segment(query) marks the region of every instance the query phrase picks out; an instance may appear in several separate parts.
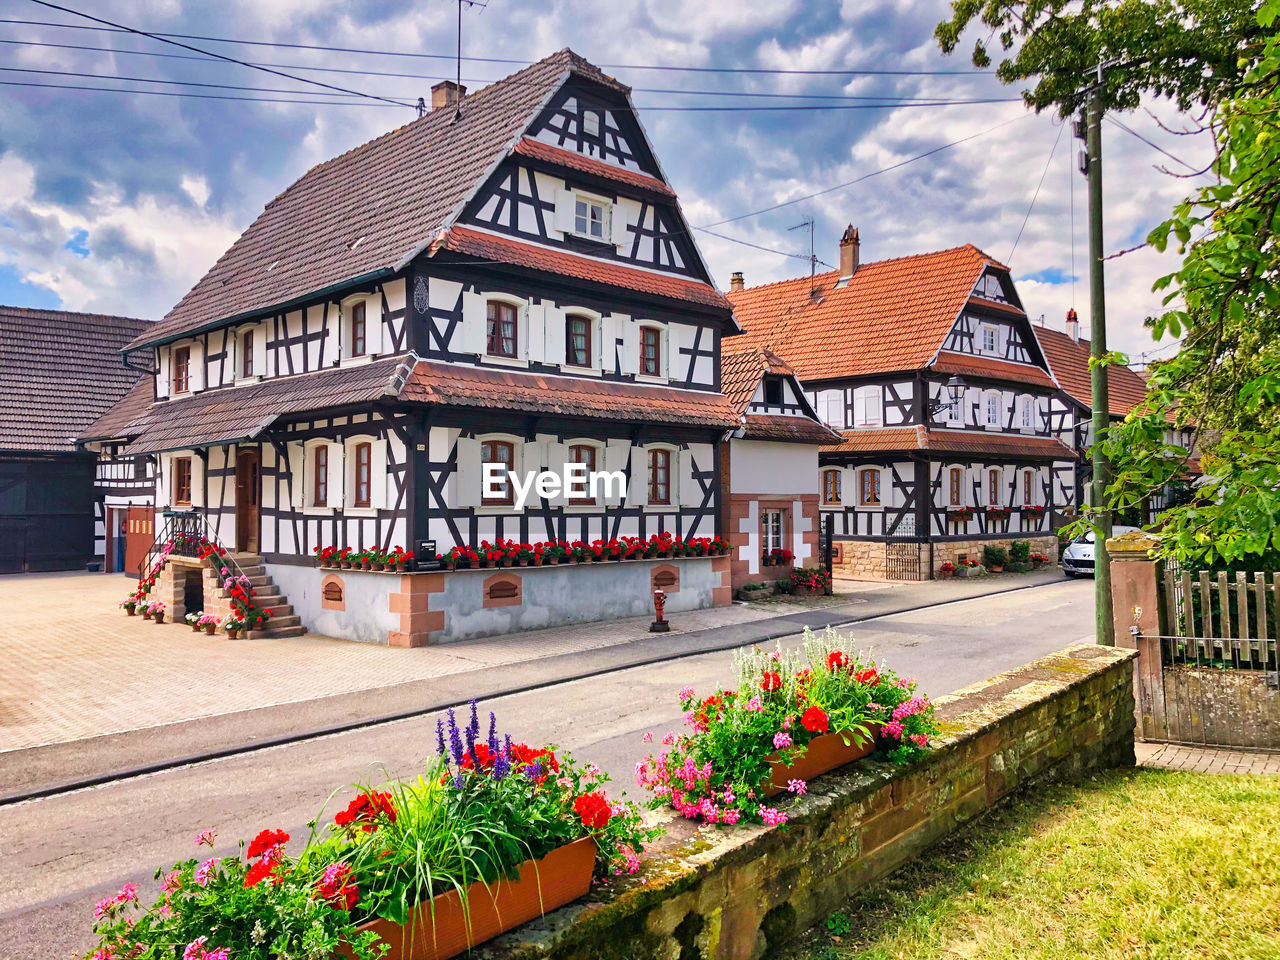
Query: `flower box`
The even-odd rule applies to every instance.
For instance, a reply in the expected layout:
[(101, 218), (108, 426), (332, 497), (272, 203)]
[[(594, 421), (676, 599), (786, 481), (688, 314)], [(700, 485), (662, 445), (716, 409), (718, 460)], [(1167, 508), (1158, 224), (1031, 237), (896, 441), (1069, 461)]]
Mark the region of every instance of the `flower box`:
[[(808, 781), (815, 777), (870, 755), (875, 749), (874, 727), (871, 736), (863, 742), (861, 736), (855, 732), (846, 734), (830, 733), (820, 736), (809, 742), (804, 755), (791, 765), (781, 765), (776, 754), (768, 759), (773, 768), (768, 782), (761, 787), (766, 798), (777, 795), (787, 790), (788, 783), (793, 780)], [(847, 734), (850, 743), (844, 742)]]
[[(597, 848), (593, 838), (585, 837), (556, 849), (537, 861), (527, 860), (519, 868), (519, 878), (513, 882), (501, 877), (492, 888), (479, 880), (467, 888), (465, 901), (452, 889), (418, 905), (410, 914), (408, 923), (401, 925), (379, 918), (360, 925), (359, 931), (373, 930), (390, 946), (383, 960), (443, 960), (460, 954), (488, 940), (589, 893)], [(341, 955), (349, 958), (352, 954), (344, 948)]]

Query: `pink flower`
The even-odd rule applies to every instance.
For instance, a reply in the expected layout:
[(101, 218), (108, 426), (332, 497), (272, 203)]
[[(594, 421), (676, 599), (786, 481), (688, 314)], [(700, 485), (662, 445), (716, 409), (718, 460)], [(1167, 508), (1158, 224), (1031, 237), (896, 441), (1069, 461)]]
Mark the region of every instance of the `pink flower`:
[(911, 685), (913, 681), (909, 679), (905, 678), (901, 678), (897, 681), (897, 685), (899, 688), (906, 689)]
[(786, 823), (788, 819), (787, 815), (774, 808), (767, 807), (762, 804), (758, 806), (758, 813), (764, 823), (768, 826), (777, 826)]
[(595, 763), (591, 763), (587, 765), (586, 770), (589, 776), (594, 777), (599, 777), (601, 770)]
[(180, 885), (180, 875), (179, 871), (171, 871), (165, 875), (162, 885), (162, 892), (169, 892), (177, 889)]
[(695, 692), (693, 688), (689, 687), (682, 687), (679, 692), (679, 699), (682, 701), (693, 697)]
[(872, 701), (873, 702), (868, 702), (867, 707), (868, 711), (877, 711), (883, 709), (881, 705)]
[(215, 858), (210, 858), (202, 863), (197, 869), (194, 877), (195, 881), (199, 886), (203, 887), (207, 886), (216, 864)]
[(642, 738), (642, 743), (648, 743), (652, 742), (653, 738), (652, 732), (646, 732)]
[(157, 912), (160, 917), (166, 919), (170, 918), (172, 915), (172, 909), (168, 903), (164, 903), (159, 908)]
[(885, 724), (882, 729), (885, 734), (896, 739), (901, 737), (903, 730), (903, 726), (899, 721), (895, 720)]
[(923, 734), (912, 734), (909, 739), (919, 747), (925, 747), (928, 743), (928, 737)]
[(788, 780), (787, 790), (797, 795), (804, 795), (807, 791), (807, 785), (805, 781), (797, 779)]
[(201, 936), (188, 944), (185, 949), (183, 955), (183, 960), (202, 960), (202, 956), (205, 954), (204, 945), (207, 941), (207, 936)]
[(116, 902), (122, 904), (132, 901), (137, 901), (137, 885), (132, 883), (125, 883), (122, 887), (116, 897)]
[(721, 813), (721, 818), (724, 823), (730, 825), (736, 824), (739, 820), (741, 815), (739, 810), (735, 808), (727, 808)]
[(793, 722), (793, 717), (789, 716), (784, 719), (783, 724), (783, 728), (788, 731), (791, 727)]
[(108, 897), (101, 900), (95, 905), (94, 914), (95, 919), (99, 919), (104, 915), (113, 909), (116, 905), (116, 899)]
[(746, 705), (746, 709), (755, 712), (763, 712), (763, 705), (760, 696), (755, 696), (750, 699)]
[(778, 749), (786, 748), (791, 746), (793, 741), (789, 734), (780, 730), (779, 732), (774, 735), (773, 740), (774, 747)]
[(213, 951), (207, 952), (203, 955), (202, 960), (229, 960), (230, 956), (228, 948), (222, 947)]
[(92, 960), (113, 960), (114, 954), (107, 948), (101, 948), (92, 955)]
[(668, 746), (674, 744), (675, 740), (675, 736), (673, 732), (669, 732), (663, 737), (662, 744)]
[(196, 838), (195, 843), (197, 846), (206, 845), (212, 848), (216, 837), (216, 832), (210, 828), (199, 833)]

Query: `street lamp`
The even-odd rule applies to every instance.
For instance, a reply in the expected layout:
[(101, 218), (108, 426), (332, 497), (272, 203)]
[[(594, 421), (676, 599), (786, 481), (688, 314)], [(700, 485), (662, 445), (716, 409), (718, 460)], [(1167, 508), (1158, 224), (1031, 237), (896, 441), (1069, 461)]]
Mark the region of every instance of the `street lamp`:
[(959, 407), (962, 401), (964, 385), (959, 377), (954, 375), (944, 384), (949, 399), (945, 403), (940, 399), (930, 399), (929, 404), (929, 413), (932, 418), (943, 411)]

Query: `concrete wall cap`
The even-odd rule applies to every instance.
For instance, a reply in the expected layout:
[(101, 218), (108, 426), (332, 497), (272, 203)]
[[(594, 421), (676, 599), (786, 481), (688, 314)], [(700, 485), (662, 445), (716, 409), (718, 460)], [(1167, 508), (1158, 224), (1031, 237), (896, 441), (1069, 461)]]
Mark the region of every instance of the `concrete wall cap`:
[[(1141, 554), (1145, 557), (1149, 555), (1151, 551), (1159, 547), (1162, 541), (1158, 535), (1143, 531), (1131, 531), (1106, 540), (1106, 549), (1113, 558), (1118, 558), (1116, 554)], [(1124, 559), (1138, 559), (1137, 557), (1129, 556)]]

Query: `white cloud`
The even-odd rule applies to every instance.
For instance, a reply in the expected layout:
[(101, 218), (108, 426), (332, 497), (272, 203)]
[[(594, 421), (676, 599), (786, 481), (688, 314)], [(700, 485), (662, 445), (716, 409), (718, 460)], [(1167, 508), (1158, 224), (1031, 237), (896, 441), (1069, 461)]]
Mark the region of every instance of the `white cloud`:
[(203, 209), (206, 205), (211, 192), (207, 180), (204, 176), (196, 176), (184, 174), (181, 179), (180, 187), (192, 200), (197, 206)]

